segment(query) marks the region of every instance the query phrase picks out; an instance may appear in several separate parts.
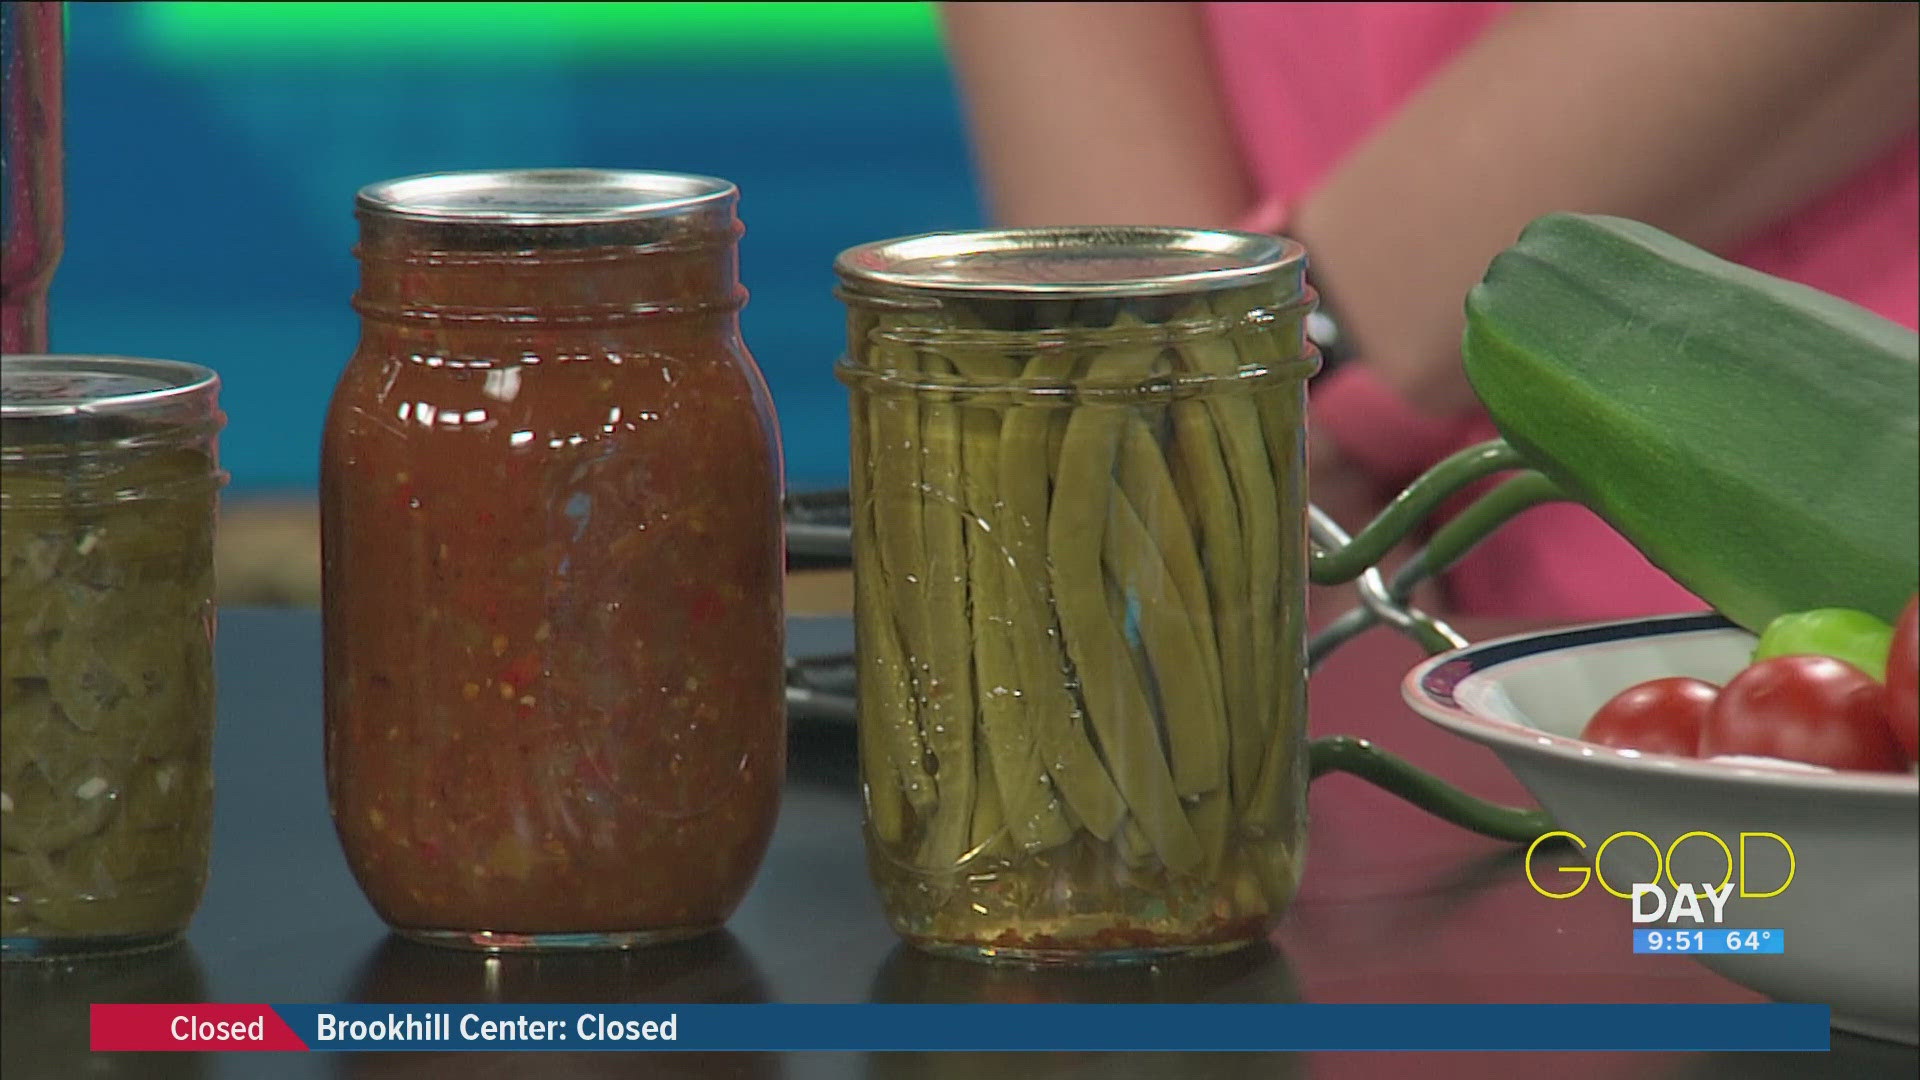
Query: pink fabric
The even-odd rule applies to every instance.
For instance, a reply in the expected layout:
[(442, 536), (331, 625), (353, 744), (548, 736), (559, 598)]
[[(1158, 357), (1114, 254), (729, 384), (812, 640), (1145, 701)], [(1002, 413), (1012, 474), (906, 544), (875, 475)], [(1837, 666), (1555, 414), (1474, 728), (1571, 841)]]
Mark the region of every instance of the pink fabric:
[(1344, 457), (1358, 465), (1383, 486), (1397, 488), (1413, 480), (1424, 468), (1464, 445), (1479, 428), (1478, 417), (1443, 418), (1419, 412), (1378, 379), (1366, 365), (1350, 363), (1333, 370), (1312, 387), (1312, 405), (1319, 431), (1327, 436)]
[[(1506, 9), (1503, 3), (1208, 3), (1208, 23), (1220, 75), (1247, 158), (1266, 197), (1294, 204), (1311, 194), (1328, 171)], [(1452, 601), (1460, 612), (1560, 620), (1618, 618), (1702, 608), (1704, 604), (1656, 569), (1594, 515), (1579, 506), (1559, 504), (1532, 509), (1491, 537), (1448, 577)], [(1885, 156), (1736, 250), (1737, 262), (1828, 291), (1913, 328), (1920, 311), (1920, 135), (1911, 135)], [(1484, 416), (1462, 425), (1446, 425), (1420, 415), (1355, 366), (1315, 392), (1314, 417), (1333, 439), (1386, 482), (1398, 483), (1445, 453), (1494, 436)]]

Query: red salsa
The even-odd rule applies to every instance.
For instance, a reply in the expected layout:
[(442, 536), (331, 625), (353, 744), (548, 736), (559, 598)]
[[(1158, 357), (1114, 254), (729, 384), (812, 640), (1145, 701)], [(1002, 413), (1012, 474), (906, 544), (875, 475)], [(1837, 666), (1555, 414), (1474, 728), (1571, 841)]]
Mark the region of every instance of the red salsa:
[[(363, 339), (332, 400), (323, 454), (328, 792), (351, 870), (378, 911), (394, 927), (427, 940), (492, 947), (636, 944), (718, 927), (740, 901), (763, 855), (775, 817), (785, 756), (779, 448), (764, 383), (738, 337), (731, 187), (647, 174), (506, 174), (431, 177), (378, 185), (361, 194)], [(524, 221), (465, 209), (461, 183), (496, 185)], [(578, 221), (582, 202), (637, 203), (633, 219)], [(693, 185), (692, 207), (650, 216), (643, 205), (678, 195), (678, 184)]]

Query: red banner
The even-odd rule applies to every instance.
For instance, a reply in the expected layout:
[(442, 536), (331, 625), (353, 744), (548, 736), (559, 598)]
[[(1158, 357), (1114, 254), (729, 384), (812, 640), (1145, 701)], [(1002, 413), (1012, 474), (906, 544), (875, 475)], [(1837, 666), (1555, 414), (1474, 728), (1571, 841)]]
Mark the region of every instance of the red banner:
[(309, 1049), (270, 1005), (193, 1003), (189, 1004), (95, 1004), (90, 1005), (90, 1044), (92, 1051), (301, 1051)]

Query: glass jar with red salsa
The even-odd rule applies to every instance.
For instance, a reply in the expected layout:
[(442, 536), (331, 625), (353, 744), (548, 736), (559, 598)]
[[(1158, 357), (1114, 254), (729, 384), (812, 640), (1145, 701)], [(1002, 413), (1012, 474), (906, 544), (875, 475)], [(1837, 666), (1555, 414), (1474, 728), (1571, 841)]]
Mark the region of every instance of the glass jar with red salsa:
[(689, 936), (720, 926), (740, 901), (764, 853), (775, 818), (785, 759), (780, 452), (768, 392), (738, 332), (736, 189), (725, 181), (669, 174), (558, 170), (436, 174), (379, 183), (359, 192), (362, 341), (338, 384), (325, 429), (322, 469), (327, 781), (333, 817), (353, 874), (380, 915), (404, 935), (428, 942), (489, 949), (626, 947)]

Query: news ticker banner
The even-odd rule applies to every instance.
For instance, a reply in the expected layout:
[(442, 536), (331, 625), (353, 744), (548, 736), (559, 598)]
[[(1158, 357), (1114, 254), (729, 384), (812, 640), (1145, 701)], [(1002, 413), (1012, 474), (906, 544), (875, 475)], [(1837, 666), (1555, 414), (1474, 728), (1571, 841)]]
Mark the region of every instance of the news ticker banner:
[(96, 1051), (366, 1051), (371, 1050), (578, 1051), (1828, 1051), (1830, 1008), (1797, 1004), (1320, 1004), (1116, 1005), (1028, 1004), (901, 1005), (887, 1004), (595, 1005), (141, 1004), (92, 1004), (91, 1048)]

